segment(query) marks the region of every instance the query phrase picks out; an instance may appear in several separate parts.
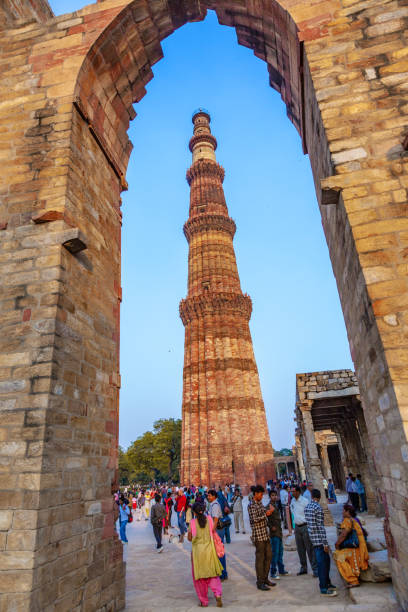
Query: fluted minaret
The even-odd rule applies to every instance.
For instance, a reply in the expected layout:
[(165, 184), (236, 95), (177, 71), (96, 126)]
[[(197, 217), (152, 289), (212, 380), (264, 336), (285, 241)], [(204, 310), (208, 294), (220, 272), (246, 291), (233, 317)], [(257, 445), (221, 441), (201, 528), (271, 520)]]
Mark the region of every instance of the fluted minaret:
[(189, 243), (188, 295), (180, 304), (180, 315), (185, 327), (185, 349), (183, 385), (181, 480), (183, 484), (222, 485), (234, 481), (244, 487), (274, 478), (273, 456), (249, 327), (252, 305), (250, 297), (242, 293), (233, 245), (236, 226), (229, 216), (223, 189), (224, 169), (217, 163), (215, 153), (217, 142), (210, 129), (210, 114), (200, 108), (193, 116), (194, 134), (189, 144), (194, 160), (187, 173), (187, 180), (191, 188), (189, 218), (184, 227), (184, 233)]

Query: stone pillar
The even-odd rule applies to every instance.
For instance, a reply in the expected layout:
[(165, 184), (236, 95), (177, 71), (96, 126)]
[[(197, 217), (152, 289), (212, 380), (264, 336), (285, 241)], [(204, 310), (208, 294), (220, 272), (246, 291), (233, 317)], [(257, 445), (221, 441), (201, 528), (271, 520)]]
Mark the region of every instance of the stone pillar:
[(368, 438), (368, 434), (364, 416), (364, 412), (360, 402), (355, 405), (355, 410), (357, 425), (356, 430), (361, 451), (360, 473), (365, 487), (367, 501), (368, 511), (374, 513), (378, 516), (384, 516), (384, 509), (379, 495), (378, 476), (371, 450), (371, 446)]
[(324, 491), (323, 481), (323, 477), (320, 460), (318, 453), (313, 425), (311, 410), (312, 410), (313, 401), (307, 400), (299, 404), (302, 417), (304, 429), (307, 453), (308, 465), (308, 477), (315, 487), (321, 491), (321, 498), (320, 502), (324, 512), (325, 518), (325, 522), (328, 526), (333, 524), (333, 519), (328, 507)]
[(320, 443), (322, 469), (324, 477), (328, 480), (328, 479), (332, 478), (330, 463), (328, 455), (327, 446), (327, 442), (324, 441)]
[(345, 478), (347, 478), (349, 472), (352, 471), (349, 467), (348, 461), (348, 457), (346, 453), (342, 438), (344, 434), (343, 435), (343, 430), (340, 421), (334, 426), (332, 428), (336, 435), (338, 443), (339, 450), (341, 458), (342, 467), (344, 472)]
[(305, 468), (303, 459), (302, 446), (301, 439), (301, 435), (297, 433), (295, 437), (296, 444), (295, 449), (296, 447), (296, 452), (297, 460), (299, 471), (298, 473), (301, 479), (301, 480), (305, 480), (306, 478)]

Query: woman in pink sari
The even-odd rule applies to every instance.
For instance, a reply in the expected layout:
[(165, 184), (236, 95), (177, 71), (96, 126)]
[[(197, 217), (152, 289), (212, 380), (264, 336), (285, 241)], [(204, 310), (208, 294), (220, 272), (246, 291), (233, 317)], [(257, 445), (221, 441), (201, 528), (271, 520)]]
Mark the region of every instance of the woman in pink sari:
[(223, 569), (216, 552), (214, 541), (214, 526), (211, 517), (206, 517), (204, 504), (197, 502), (193, 505), (194, 518), (190, 523), (188, 534), (188, 540), (192, 542), (192, 571), (194, 586), (202, 607), (208, 607), (208, 587), (212, 590), (215, 596), (218, 607), (222, 607), (222, 586), (220, 578)]

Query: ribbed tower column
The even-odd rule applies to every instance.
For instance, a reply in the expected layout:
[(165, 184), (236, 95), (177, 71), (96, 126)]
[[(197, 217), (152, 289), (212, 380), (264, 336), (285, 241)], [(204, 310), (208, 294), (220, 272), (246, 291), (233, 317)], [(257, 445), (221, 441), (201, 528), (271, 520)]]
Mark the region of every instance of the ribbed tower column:
[(194, 160), (187, 173), (187, 180), (191, 188), (189, 218), (184, 227), (184, 233), (189, 243), (188, 297), (180, 302), (180, 315), (185, 327), (185, 352), (183, 382), (181, 483), (212, 486), (234, 481), (245, 488), (256, 482), (263, 483), (274, 476), (273, 456), (249, 327), (252, 305), (250, 296), (242, 294), (233, 245), (233, 238), (236, 228), (234, 221), (229, 217), (223, 189), (224, 169), (217, 163), (215, 153), (217, 142), (210, 130), (210, 115), (201, 109), (193, 115), (194, 133), (189, 145)]

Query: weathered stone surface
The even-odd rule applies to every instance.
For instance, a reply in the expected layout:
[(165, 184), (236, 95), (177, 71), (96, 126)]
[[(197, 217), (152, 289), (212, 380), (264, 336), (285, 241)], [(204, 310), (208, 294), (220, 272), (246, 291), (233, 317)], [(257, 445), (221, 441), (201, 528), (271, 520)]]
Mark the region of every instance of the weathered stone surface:
[(366, 570), (361, 572), (360, 577), (363, 582), (383, 582), (391, 580), (391, 570), (387, 550), (382, 550), (374, 552), (370, 552), (369, 561), (369, 568)]
[(252, 304), (250, 298), (242, 293), (232, 240), (235, 232), (235, 224), (229, 216), (222, 185), (224, 170), (216, 163), (215, 150), (217, 142), (210, 130), (210, 116), (205, 112), (198, 112), (193, 116), (194, 134), (190, 141), (190, 149), (193, 154), (193, 164), (187, 172), (187, 179), (191, 188), (189, 218), (184, 228), (189, 245), (188, 297), (180, 303), (180, 315), (185, 326), (185, 354), (183, 380), (181, 482), (207, 485), (211, 487), (234, 481), (239, 483), (245, 493), (254, 482), (264, 483), (275, 476), (272, 450), (249, 327)]
[[(386, 517), (385, 528), (395, 588), (402, 608), (408, 608), (407, 494), (408, 468), (407, 335), (408, 307), (406, 250), (408, 246), (406, 210), (407, 192), (406, 17), (394, 0), (325, 0), (315, 3), (293, 0), (271, 2), (227, 1), (148, 3), (137, 0), (106, 0), (54, 19), (45, 1), (5, 0), (0, 7), (2, 96), (0, 103), (0, 160), (4, 161), (0, 175), (1, 264), (16, 266), (0, 276), (2, 307), (1, 352), (8, 354), (30, 352), (30, 363), (5, 367), (0, 384), (1, 401), (17, 400), (3, 405), (1, 425), (8, 443), (18, 443), (0, 457), (11, 481), (21, 473), (52, 473), (61, 479), (48, 481), (51, 488), (40, 492), (18, 487), (1, 495), (1, 509), (51, 511), (76, 531), (69, 507), (83, 501), (99, 503), (108, 498), (115, 479), (117, 434), (120, 277), (120, 191), (126, 187), (125, 172), (132, 147), (127, 137), (128, 122), (134, 117), (133, 102), (143, 98), (153, 65), (161, 56), (160, 41), (187, 21), (203, 19), (207, 8), (215, 9), (220, 22), (236, 28), (238, 40), (267, 62), (271, 86), (280, 92), (310, 158), (319, 204), (325, 192), (337, 195), (321, 206), (322, 222), (340, 296), (376, 471), (380, 474), (379, 490)], [(69, 593), (59, 594), (59, 579), (53, 579), (53, 567), (63, 567), (62, 553), (52, 562), (46, 560), (45, 545), (36, 550), (42, 571), (12, 570), (2, 579), (0, 604), (7, 607), (11, 592), (20, 609), (33, 601), (39, 610), (77, 608), (82, 587), (73, 582)], [(123, 569), (117, 544), (112, 536), (113, 510), (103, 503), (101, 513), (91, 517), (105, 522), (102, 532), (94, 523), (85, 525), (89, 558), (80, 562), (106, 575), (113, 565), (120, 574), (113, 589), (100, 589), (87, 609), (123, 608)], [(55, 237), (64, 230), (61, 219), (37, 225), (31, 219), (42, 210), (59, 210), (87, 236), (88, 250), (72, 256)], [(50, 427), (29, 424), (28, 412), (34, 407), (45, 409)], [(58, 254), (58, 259), (45, 268), (38, 259)], [(63, 467), (79, 456), (86, 462), (81, 467)], [(51, 350), (52, 360), (36, 360), (41, 350)], [(37, 429), (36, 440), (26, 440), (31, 429)]]

